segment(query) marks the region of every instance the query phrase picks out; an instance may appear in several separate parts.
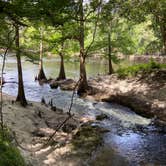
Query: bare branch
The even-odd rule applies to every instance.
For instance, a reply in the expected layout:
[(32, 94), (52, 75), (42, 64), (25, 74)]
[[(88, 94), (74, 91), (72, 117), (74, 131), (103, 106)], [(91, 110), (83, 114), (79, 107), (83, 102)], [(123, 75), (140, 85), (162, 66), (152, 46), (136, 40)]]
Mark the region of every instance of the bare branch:
[(85, 58), (87, 56), (89, 51), (93, 44), (94, 43), (97, 29), (97, 27), (99, 19), (100, 12), (100, 8), (98, 6), (97, 16), (96, 23), (95, 21), (95, 26), (93, 34), (92, 40), (90, 44), (87, 48), (85, 52)]

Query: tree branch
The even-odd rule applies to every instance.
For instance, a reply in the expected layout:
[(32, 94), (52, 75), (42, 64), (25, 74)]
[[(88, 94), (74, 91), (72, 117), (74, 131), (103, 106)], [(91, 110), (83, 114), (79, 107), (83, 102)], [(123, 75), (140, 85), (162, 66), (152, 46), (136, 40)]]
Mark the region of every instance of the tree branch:
[(97, 17), (95, 24), (94, 33), (93, 31), (93, 36), (92, 40), (90, 44), (87, 48), (85, 52), (85, 55), (83, 56), (87, 57), (87, 55), (95, 40), (95, 37), (97, 29), (98, 22), (100, 13), (100, 9), (98, 6)]

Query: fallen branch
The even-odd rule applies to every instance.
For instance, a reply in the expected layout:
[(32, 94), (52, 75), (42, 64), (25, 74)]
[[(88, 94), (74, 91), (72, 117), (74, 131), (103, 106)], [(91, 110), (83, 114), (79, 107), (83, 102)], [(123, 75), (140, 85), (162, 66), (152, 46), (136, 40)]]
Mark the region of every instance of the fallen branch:
[(69, 115), (71, 114), (71, 110), (73, 105), (74, 96), (77, 88), (82, 79), (81, 77), (77, 82), (75, 86), (72, 94), (70, 106), (68, 111)]

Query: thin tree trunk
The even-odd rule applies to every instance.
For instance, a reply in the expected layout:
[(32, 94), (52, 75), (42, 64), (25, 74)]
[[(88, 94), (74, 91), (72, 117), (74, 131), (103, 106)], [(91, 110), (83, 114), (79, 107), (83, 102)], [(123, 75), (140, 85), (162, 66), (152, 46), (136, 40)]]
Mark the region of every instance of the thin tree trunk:
[(16, 23), (15, 27), (16, 33), (15, 31), (16, 35), (15, 41), (16, 49), (16, 57), (17, 61), (18, 75), (18, 94), (16, 100), (17, 101), (19, 101), (20, 102), (22, 106), (26, 106), (27, 104), (26, 97), (25, 99), (24, 86), (23, 81), (22, 70), (21, 59), (20, 55), (19, 36), (19, 27)]
[(166, 55), (166, 25), (163, 29), (163, 41), (164, 51), (164, 55)]
[(157, 16), (155, 15), (157, 25), (159, 22), (161, 37), (162, 38), (163, 50), (160, 52), (163, 52), (164, 55), (166, 55), (166, 26), (164, 21), (163, 21), (165, 17), (163, 14), (163, 17), (160, 17), (158, 14)]
[(111, 41), (111, 35), (109, 31), (108, 34), (108, 54), (109, 68), (109, 74), (108, 72), (109, 75), (113, 74), (113, 70), (112, 61), (112, 54)]
[(6, 56), (8, 51), (9, 47), (7, 47), (4, 54), (3, 55), (2, 66), (1, 71), (0, 86), (0, 100), (1, 98), (0, 103), (0, 124), (2, 132), (2, 139), (4, 139), (4, 127), (3, 112), (3, 89), (2, 91), (3, 87), (3, 77), (5, 65)]
[(39, 72), (37, 78), (39, 80), (47, 80), (43, 67), (43, 33), (41, 28), (41, 33), (40, 46), (40, 54), (39, 67)]
[(80, 76), (81, 80), (78, 87), (78, 94), (86, 93), (88, 89), (88, 85), (86, 73), (85, 60), (86, 57), (85, 56), (84, 41), (84, 19), (83, 4), (83, 0), (80, 0), (80, 37), (79, 41), (80, 47)]
[(64, 65), (64, 56), (63, 58), (64, 54), (63, 56), (64, 47), (64, 43), (62, 43), (62, 48), (60, 53), (59, 54), (61, 63), (60, 61), (60, 68), (59, 75), (57, 79), (58, 80), (65, 80), (66, 78), (65, 70)]
[(165, 36), (164, 47), (164, 55), (166, 55), (166, 38)]

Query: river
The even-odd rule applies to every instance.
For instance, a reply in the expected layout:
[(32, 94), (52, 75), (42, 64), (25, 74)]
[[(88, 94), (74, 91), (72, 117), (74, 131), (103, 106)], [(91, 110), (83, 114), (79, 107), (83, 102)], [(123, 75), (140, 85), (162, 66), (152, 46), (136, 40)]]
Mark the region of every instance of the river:
[[(93, 125), (99, 125), (111, 131), (104, 134), (104, 141), (103, 146), (99, 147), (92, 157), (87, 163), (87, 165), (106, 166), (126, 166), (130, 165), (132, 166), (143, 165), (154, 166), (158, 165), (165, 166), (166, 164), (166, 134), (161, 132), (159, 128), (154, 127), (151, 123), (151, 119), (144, 118), (134, 113), (129, 109), (125, 107), (111, 103), (98, 102), (94, 102), (79, 98), (80, 97), (75, 96), (72, 111), (77, 114), (81, 114), (83, 116), (87, 116), (93, 118), (97, 115), (104, 113), (108, 115), (109, 119), (104, 120), (100, 122), (97, 122)], [(28, 100), (35, 101), (41, 101), (41, 98), (44, 96), (48, 103), (50, 99), (53, 99), (53, 103), (58, 107), (67, 110), (69, 106), (71, 98), (71, 92), (62, 91), (59, 89), (51, 89), (47, 84), (40, 86), (37, 82), (33, 81), (38, 72), (38, 66), (26, 61), (24, 58), (22, 61), (25, 90), (26, 96)], [(17, 78), (16, 61), (14, 57), (9, 57), (6, 62), (5, 72), (4, 77), (7, 82), (4, 86), (3, 91), (8, 94), (16, 96), (17, 94)], [(59, 61), (54, 59), (45, 59), (44, 64), (46, 75), (49, 77), (55, 77), (58, 75), (59, 67)], [(98, 74), (102, 74), (106, 72), (106, 66), (102, 63), (91, 62), (87, 64), (87, 69), (88, 77), (94, 76)], [(67, 77), (77, 79), (79, 75), (79, 66), (78, 62), (66, 62), (65, 65)]]

